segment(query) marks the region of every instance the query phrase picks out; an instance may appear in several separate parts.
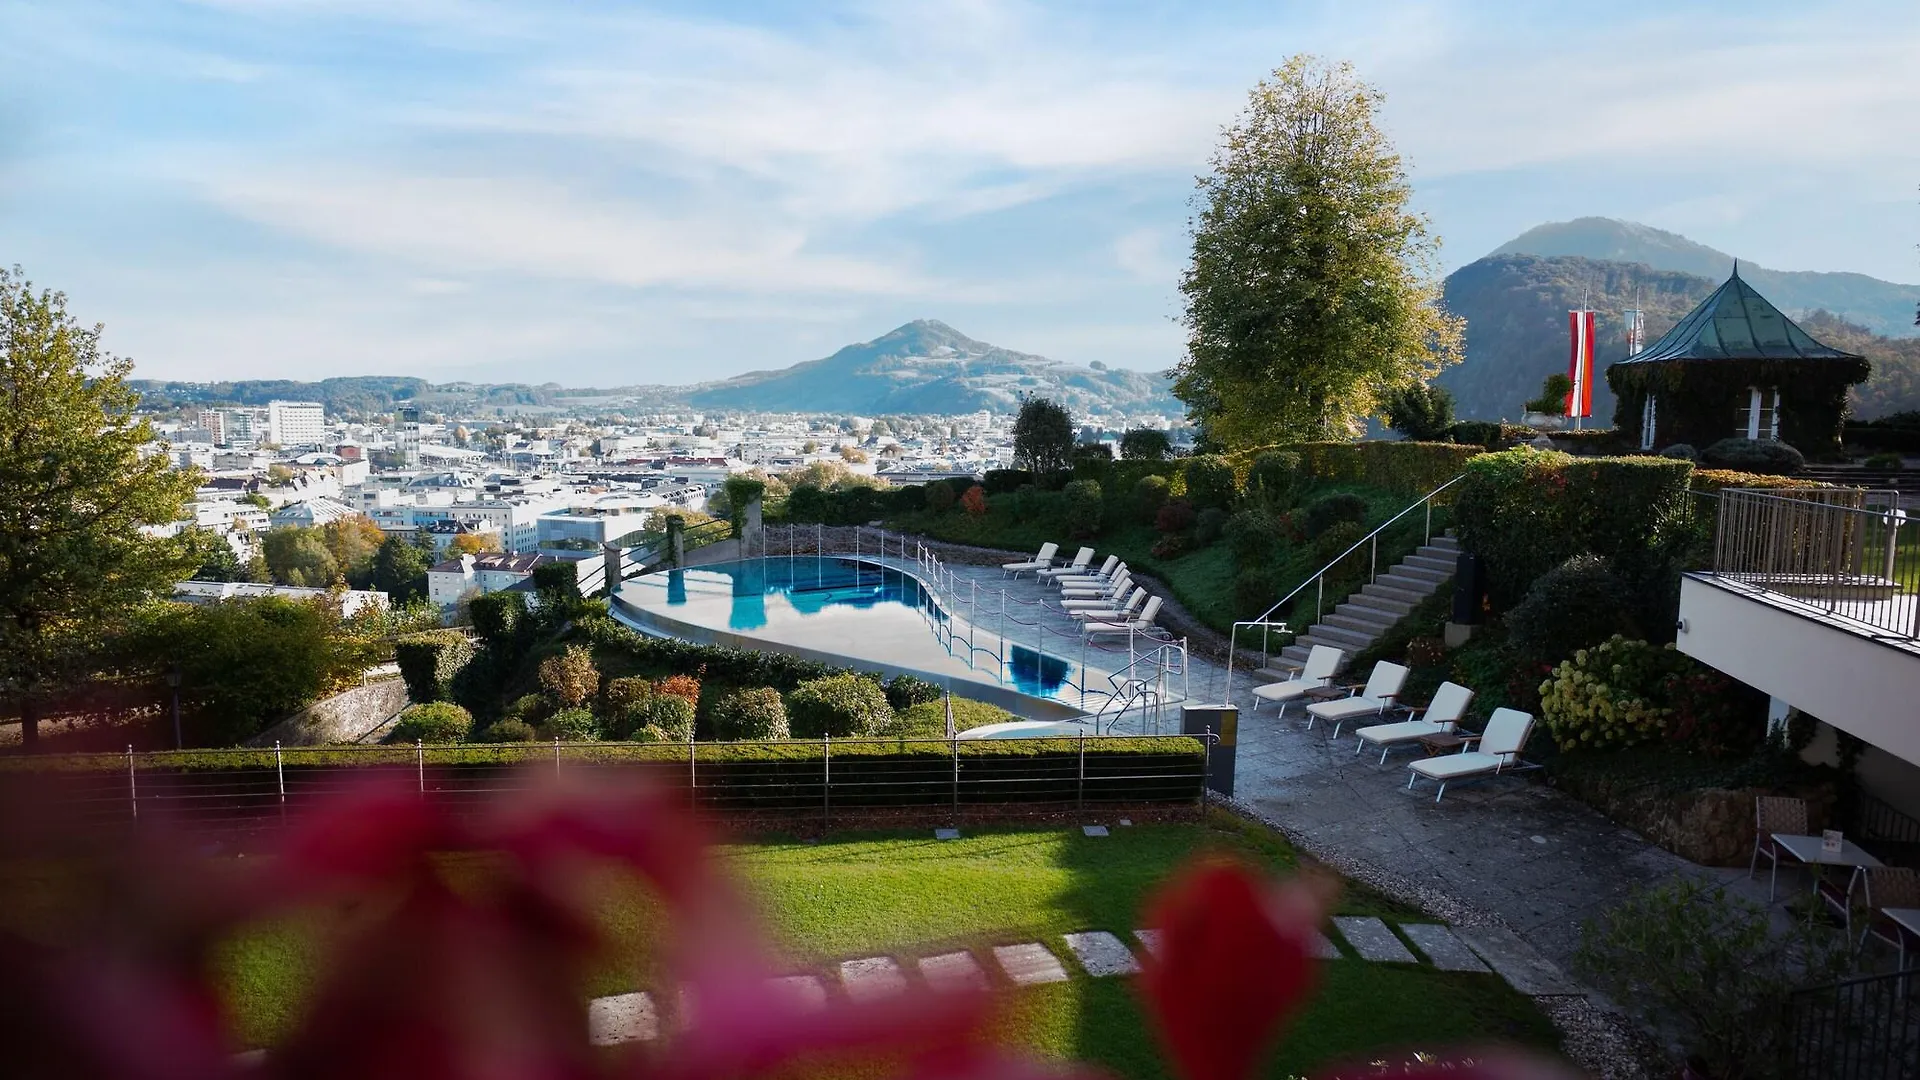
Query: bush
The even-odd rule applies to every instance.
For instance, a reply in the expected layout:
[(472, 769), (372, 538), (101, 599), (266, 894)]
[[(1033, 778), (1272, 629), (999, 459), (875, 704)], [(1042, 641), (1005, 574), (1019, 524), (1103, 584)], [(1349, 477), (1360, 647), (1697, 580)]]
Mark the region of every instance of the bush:
[(1758, 473), (1787, 474), (1802, 471), (1805, 463), (1803, 455), (1793, 447), (1777, 441), (1728, 438), (1714, 443), (1705, 449), (1703, 456), (1708, 463), (1722, 467)]
[(528, 615), (527, 595), (523, 592), (502, 590), (475, 597), (468, 603), (468, 610), (475, 630), (491, 652), (497, 657), (510, 657), (514, 651)]
[(1191, 542), (1188, 536), (1178, 533), (1169, 533), (1161, 536), (1150, 548), (1150, 553), (1153, 557), (1161, 559), (1173, 559), (1181, 557), (1191, 549)]
[[(1315, 558), (1324, 565), (1339, 557), (1366, 536), (1367, 530), (1360, 521), (1342, 520), (1329, 525), (1314, 541)], [(1346, 562), (1350, 564), (1356, 560), (1364, 563), (1367, 557), (1366, 549), (1353, 552)], [(1347, 569), (1343, 566), (1335, 569)]]
[(1226, 459), (1215, 455), (1200, 455), (1187, 459), (1184, 471), (1187, 498), (1197, 510), (1209, 508), (1230, 509), (1237, 494), (1234, 467)]
[(653, 687), (655, 698), (663, 695), (680, 698), (696, 706), (699, 702), (701, 685), (699, 679), (683, 674), (674, 674), (661, 679)]
[(664, 733), (669, 742), (687, 742), (693, 738), (696, 718), (696, 706), (694, 702), (680, 696), (657, 691), (647, 708), (646, 723), (640, 726), (654, 728)]
[(1289, 508), (1297, 496), (1302, 477), (1302, 459), (1298, 453), (1287, 451), (1264, 451), (1255, 456), (1249, 468), (1246, 486), (1246, 494), (1249, 500), (1261, 503), (1267, 510), (1280, 511)]
[(1308, 506), (1302, 518), (1301, 525), (1307, 539), (1315, 541), (1336, 524), (1343, 522), (1359, 523), (1364, 520), (1367, 512), (1367, 502), (1361, 496), (1351, 493), (1334, 493), (1322, 497)]
[(534, 592), (546, 603), (554, 604), (562, 610), (569, 610), (572, 604), (582, 598), (579, 587), (579, 569), (573, 561), (560, 561), (536, 566), (531, 575)]
[(577, 708), (584, 705), (594, 697), (598, 689), (599, 675), (589, 650), (578, 645), (568, 645), (562, 653), (546, 658), (538, 667), (538, 680), (541, 687), (552, 699), (563, 707)]
[(543, 695), (535, 693), (524, 695), (515, 699), (502, 712), (503, 719), (517, 720), (532, 726), (538, 726), (550, 712), (549, 702)]
[(981, 485), (973, 485), (967, 489), (960, 501), (961, 508), (970, 516), (977, 518), (984, 516), (988, 511), (989, 507), (985, 491)]
[(1135, 484), (1133, 491), (1136, 509), (1140, 522), (1147, 524), (1154, 524), (1160, 511), (1169, 502), (1170, 486), (1165, 476), (1149, 475), (1140, 478)]
[(652, 744), (660, 744), (674, 741), (660, 727), (649, 725), (643, 725), (632, 732), (628, 737), (627, 741), (635, 743)]
[(1509, 641), (1524, 657), (1558, 663), (1617, 634), (1640, 637), (1633, 614), (1638, 600), (1605, 559), (1588, 553), (1576, 556), (1537, 578), (1519, 603), (1505, 617)]
[(1758, 718), (1758, 695), (1679, 652), (1673, 645), (1658, 646), (1616, 635), (1597, 647), (1577, 651), (1572, 658), (1558, 665), (1540, 689), (1543, 717), (1562, 749), (1616, 749), (1657, 741), (1719, 758), (1753, 752), (1765, 734)]
[(422, 704), (451, 699), (454, 680), (473, 659), (474, 650), (463, 634), (452, 630), (435, 630), (406, 635), (395, 641), (395, 659), (413, 702)]
[(550, 716), (543, 725), (545, 737), (566, 742), (584, 742), (597, 740), (599, 733), (599, 726), (592, 712), (585, 708), (563, 708)]
[(1692, 445), (1684, 443), (1675, 443), (1659, 451), (1659, 457), (1697, 462), (1701, 459), (1699, 453)]
[(1090, 539), (1099, 532), (1103, 518), (1103, 500), (1101, 486), (1095, 480), (1075, 480), (1066, 486), (1065, 493), (1067, 504), (1066, 524), (1070, 535), (1075, 539)]
[(1281, 597), (1271, 571), (1264, 568), (1249, 567), (1240, 571), (1233, 580), (1234, 610), (1237, 618), (1251, 619), (1261, 616)]
[(473, 717), (467, 710), (449, 702), (438, 701), (413, 705), (402, 711), (387, 741), (402, 743), (452, 744), (465, 740), (472, 731)]
[(1159, 461), (1168, 458), (1171, 453), (1171, 442), (1167, 432), (1146, 428), (1134, 428), (1126, 431), (1121, 438), (1121, 456), (1126, 459)]
[(1286, 445), (1277, 449), (1300, 455), (1302, 486), (1315, 483), (1362, 484), (1412, 498), (1429, 493), (1460, 474), (1467, 462), (1485, 452), (1480, 446), (1408, 441), (1371, 440), (1359, 442), (1311, 442)]
[(788, 699), (789, 724), (796, 738), (816, 739), (826, 735), (839, 738), (872, 736), (881, 733), (892, 720), (894, 714), (881, 687), (870, 679), (849, 673), (808, 681), (796, 688)]
[(1283, 536), (1280, 518), (1262, 505), (1252, 504), (1232, 515), (1224, 525), (1223, 534), (1237, 566), (1244, 569), (1263, 567), (1273, 559)]
[(1203, 547), (1211, 545), (1221, 538), (1226, 524), (1230, 518), (1228, 512), (1217, 507), (1207, 507), (1196, 516), (1194, 536), (1196, 544)]
[(1864, 460), (1863, 465), (1866, 469), (1899, 471), (1904, 468), (1904, 458), (1898, 453), (1887, 452), (1870, 455)]
[(1540, 396), (1525, 403), (1524, 407), (1527, 411), (1550, 416), (1562, 416), (1566, 414), (1567, 399), (1574, 387), (1570, 377), (1560, 372), (1545, 377)]
[(956, 497), (951, 485), (944, 483), (930, 483), (924, 486), (924, 495), (926, 508), (933, 513), (944, 513), (954, 506)]
[(984, 493), (988, 495), (1010, 494), (1024, 486), (1034, 484), (1036, 479), (1033, 472), (1023, 469), (994, 469), (984, 472)]
[(603, 707), (602, 714), (613, 738), (622, 738), (635, 727), (645, 723), (654, 693), (653, 683), (642, 677), (622, 677), (606, 681), (602, 689)]
[(1156, 516), (1154, 524), (1157, 531), (1168, 536), (1177, 536), (1185, 534), (1193, 526), (1197, 516), (1193, 505), (1185, 498), (1171, 500), (1163, 505)]
[(1448, 430), (1449, 439), (1456, 444), (1478, 446), (1491, 450), (1499, 449), (1504, 443), (1502, 424), (1497, 422), (1481, 421), (1461, 421), (1452, 425)]
[[(895, 719), (882, 734), (888, 738), (919, 739), (944, 739), (946, 735), (946, 711), (944, 703), (936, 701), (919, 704), (897, 714)], [(982, 702), (955, 696), (952, 703), (956, 733), (991, 724), (1009, 722), (1018, 718), (1005, 709)]]
[(727, 741), (784, 739), (790, 736), (787, 712), (779, 691), (767, 687), (736, 691), (715, 702), (712, 712), (714, 738)]
[(1454, 398), (1446, 389), (1420, 384), (1414, 384), (1393, 390), (1384, 401), (1384, 413), (1390, 427), (1411, 441), (1445, 441), (1454, 422)]
[(935, 684), (908, 674), (903, 673), (895, 676), (885, 682), (884, 689), (889, 705), (897, 712), (919, 705), (941, 701), (944, 695), (942, 688)]
[(483, 733), (484, 741), (496, 743), (525, 743), (534, 741), (537, 737), (535, 728), (517, 719), (502, 719), (489, 726)]

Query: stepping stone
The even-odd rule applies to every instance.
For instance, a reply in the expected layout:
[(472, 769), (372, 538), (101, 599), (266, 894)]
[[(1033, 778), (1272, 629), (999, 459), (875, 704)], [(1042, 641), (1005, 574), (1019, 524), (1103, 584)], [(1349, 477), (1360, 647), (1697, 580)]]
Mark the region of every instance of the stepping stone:
[(958, 992), (987, 990), (988, 983), (985, 973), (971, 953), (962, 951), (921, 958), (916, 962), (922, 977), (935, 992)]
[(839, 966), (840, 976), (849, 998), (856, 1002), (879, 1000), (899, 995), (908, 988), (905, 974), (891, 957), (882, 956), (841, 962)]
[(651, 995), (645, 992), (633, 992), (594, 999), (589, 1003), (588, 1012), (589, 1039), (593, 1045), (612, 1045), (634, 1041), (652, 1040), (658, 1036), (659, 1023)]
[(1107, 826), (1103, 825), (1087, 825), (1082, 827), (1084, 835), (1090, 837), (1105, 837), (1109, 835), (1109, 830)]
[(1131, 952), (1119, 938), (1105, 931), (1064, 934), (1065, 942), (1083, 968), (1095, 978), (1138, 973), (1139, 965)]
[(1476, 954), (1447, 926), (1438, 924), (1400, 924), (1402, 933), (1441, 970), (1484, 972), (1489, 970)]
[(1341, 952), (1333, 942), (1317, 929), (1312, 929), (1310, 933), (1310, 954), (1317, 959), (1324, 960), (1337, 960), (1342, 958)]
[(1530, 996), (1564, 996), (1584, 993), (1563, 972), (1510, 930), (1499, 928), (1478, 928), (1458, 927), (1454, 932), (1515, 989)]
[(936, 840), (956, 840), (960, 838), (960, 831), (956, 828), (937, 828), (934, 833)]
[(1135, 931), (1135, 936), (1142, 944), (1150, 956), (1158, 957), (1161, 943), (1161, 934), (1159, 930), (1144, 929)]
[(1057, 957), (1038, 942), (1014, 945), (992, 947), (996, 960), (1011, 981), (1021, 986), (1067, 981), (1069, 975)]
[(1417, 959), (1381, 919), (1370, 917), (1335, 916), (1332, 920), (1344, 938), (1365, 960), (1378, 962), (1418, 963)]
[(827, 991), (821, 979), (813, 975), (796, 975), (769, 979), (767, 986), (777, 995), (801, 1012), (813, 1012), (823, 1010), (827, 1004)]

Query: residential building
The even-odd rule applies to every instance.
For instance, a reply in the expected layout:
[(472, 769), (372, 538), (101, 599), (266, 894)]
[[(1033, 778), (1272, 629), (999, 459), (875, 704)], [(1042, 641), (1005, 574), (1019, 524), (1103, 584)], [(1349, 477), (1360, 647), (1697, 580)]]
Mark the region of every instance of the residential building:
[(324, 409), (321, 404), (313, 402), (271, 401), (267, 407), (267, 427), (268, 441), (282, 447), (320, 446), (325, 442), (326, 428)]
[(469, 592), (485, 594), (516, 587), (529, 580), (537, 567), (559, 561), (554, 556), (534, 554), (485, 553), (464, 555), (433, 565), (428, 572), (428, 600), (443, 609), (451, 609)]
[(359, 516), (359, 511), (335, 499), (324, 497), (318, 497), (284, 506), (274, 511), (270, 516), (270, 522), (273, 527), (289, 526), (318, 527), (341, 519)]
[(233, 599), (275, 596), (296, 600), (321, 600), (338, 603), (341, 616), (348, 618), (366, 609), (385, 611), (391, 605), (387, 592), (367, 590), (338, 590), (240, 582), (190, 581), (176, 583), (173, 598), (179, 602), (200, 605)]

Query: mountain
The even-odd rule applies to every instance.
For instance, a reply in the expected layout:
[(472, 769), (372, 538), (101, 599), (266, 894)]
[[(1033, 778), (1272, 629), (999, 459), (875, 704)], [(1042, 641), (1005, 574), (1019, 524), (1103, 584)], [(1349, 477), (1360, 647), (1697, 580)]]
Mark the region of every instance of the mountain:
[[(1525, 254), (1541, 256), (1574, 256), (1613, 262), (1643, 263), (1657, 270), (1679, 271), (1723, 282), (1730, 273), (1735, 257), (1679, 235), (1640, 224), (1599, 217), (1538, 225), (1496, 249), (1492, 254)], [(1920, 285), (1892, 283), (1861, 274), (1771, 270), (1742, 259), (1740, 275), (1792, 317), (1822, 309), (1880, 335), (1896, 337), (1920, 335), (1920, 326), (1915, 325), (1916, 308), (1920, 308)]]
[(1171, 396), (1168, 379), (1157, 373), (1074, 366), (976, 341), (938, 320), (915, 320), (869, 342), (846, 346), (828, 357), (773, 371), (758, 371), (692, 389), (687, 401), (695, 407), (869, 414), (962, 413), (986, 409), (1004, 413), (1017, 410), (1021, 395), (1041, 395), (1058, 401), (1076, 414), (1147, 413), (1184, 414), (1184, 407)]

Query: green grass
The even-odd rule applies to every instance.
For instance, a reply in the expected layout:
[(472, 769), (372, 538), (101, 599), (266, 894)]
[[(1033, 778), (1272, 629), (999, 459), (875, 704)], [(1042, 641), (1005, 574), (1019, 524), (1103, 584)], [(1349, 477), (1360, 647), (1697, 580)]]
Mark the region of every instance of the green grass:
[[(1087, 838), (1076, 829), (973, 829), (960, 841), (937, 842), (924, 833), (839, 833), (815, 844), (776, 839), (723, 846), (718, 853), (753, 899), (788, 970), (832, 974), (834, 960), (871, 955), (922, 956), (937, 951), (1041, 939), (1066, 958), (1062, 932), (1104, 928), (1124, 936), (1138, 925), (1143, 898), (1176, 867), (1198, 852), (1229, 852), (1283, 873), (1297, 868), (1300, 857), (1274, 833), (1217, 813), (1204, 822), (1115, 828), (1110, 838)], [(1495, 977), (1369, 963), (1349, 958), (1325, 966), (1323, 990), (1296, 1023), (1273, 1060), (1270, 1075), (1298, 1073), (1335, 1059), (1391, 1048), (1426, 1049), (1496, 1038), (1549, 1048), (1556, 1042), (1551, 1027), (1531, 1003)], [(1055, 1058), (1097, 1062), (1128, 1078), (1167, 1075), (1127, 980), (1076, 979), (1069, 983), (1015, 992), (1003, 1030), (1005, 1040)], [(329, 940), (352, 916), (332, 911), (256, 927), (224, 945), (217, 965), (232, 1023), (245, 1045), (269, 1044), (296, 1020), (304, 994), (327, 962)], [(642, 886), (620, 874), (597, 880), (597, 915), (608, 940), (605, 956), (581, 989), (582, 998), (659, 984), (653, 934), (662, 914)], [(9, 922), (36, 909), (48, 919), (47, 893), (59, 891), (58, 877), (16, 871), (1, 876)], [(1349, 885), (1339, 911), (1424, 922), (1416, 912), (1364, 886)], [(457, 890), (485, 889), (494, 857), (458, 854), (441, 860), (443, 875)]]

